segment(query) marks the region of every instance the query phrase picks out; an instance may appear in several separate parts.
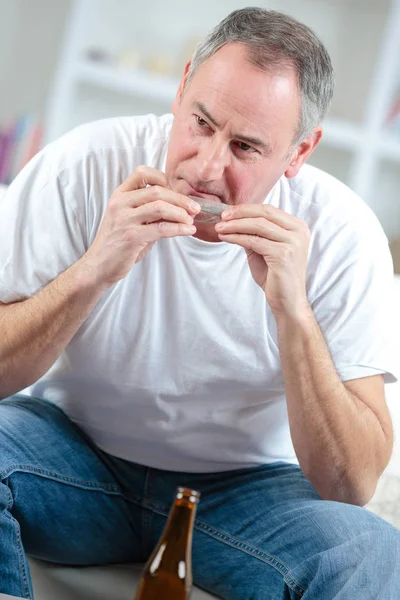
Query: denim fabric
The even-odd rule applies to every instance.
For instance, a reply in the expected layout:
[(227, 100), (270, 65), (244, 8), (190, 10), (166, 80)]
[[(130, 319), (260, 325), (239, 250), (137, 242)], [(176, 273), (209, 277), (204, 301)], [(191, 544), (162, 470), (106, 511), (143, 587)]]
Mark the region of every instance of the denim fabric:
[(165, 524), (176, 486), (182, 485), (198, 489), (201, 493), (193, 540), (193, 572), (195, 584), (221, 598), (232, 600), (284, 600), (300, 598), (318, 600), (398, 600), (400, 596), (400, 531), (366, 509), (332, 501), (323, 501), (298, 466), (281, 463), (212, 474), (180, 473), (149, 468), (111, 456), (96, 448), (83, 432), (57, 407), (41, 399), (17, 395), (0, 402), (0, 592), (25, 598), (34, 598), (26, 555), (62, 564), (87, 565), (144, 561), (156, 543)]

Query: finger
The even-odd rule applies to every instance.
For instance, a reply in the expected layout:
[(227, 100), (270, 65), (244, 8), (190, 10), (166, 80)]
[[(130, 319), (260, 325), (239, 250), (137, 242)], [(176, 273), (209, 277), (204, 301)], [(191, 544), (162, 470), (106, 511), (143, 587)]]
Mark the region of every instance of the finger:
[(161, 221), (161, 222), (144, 225), (144, 237), (147, 243), (150, 243), (162, 238), (169, 238), (183, 236), (192, 236), (196, 231), (196, 227), (192, 225), (180, 223), (174, 223), (166, 221)]
[(136, 190), (129, 195), (129, 205), (133, 207), (138, 207), (148, 203), (153, 203), (157, 201), (161, 201), (173, 205), (180, 207), (188, 213), (195, 215), (200, 211), (200, 207), (197, 202), (192, 201), (189, 197), (157, 185), (156, 185), (142, 189)]
[(143, 224), (153, 223), (160, 220), (193, 225), (193, 218), (185, 209), (161, 200), (157, 200), (157, 201), (145, 203), (135, 208), (131, 215), (133, 222)]
[[(287, 230), (297, 230), (300, 228), (304, 227), (304, 221), (295, 217), (284, 211), (268, 204), (238, 204), (231, 208), (231, 207), (221, 215), (222, 220), (228, 220), (240, 218), (264, 217), (273, 223)], [(227, 211), (230, 216), (225, 216)]]
[(147, 187), (147, 185), (158, 185), (167, 188), (168, 186), (168, 179), (166, 174), (154, 168), (145, 165), (141, 165), (134, 170), (123, 182), (116, 190), (119, 192), (125, 192)]
[(220, 239), (225, 242), (239, 245), (240, 246), (247, 250), (251, 250), (260, 255), (265, 256), (277, 256), (279, 253), (280, 246), (279, 242), (275, 242), (255, 235), (241, 234), (218, 234)]
[(216, 233), (231, 234), (237, 233), (254, 235), (278, 242), (289, 242), (294, 233), (290, 233), (285, 229), (268, 220), (264, 217), (260, 217), (258, 218), (243, 218), (219, 222), (215, 227)]

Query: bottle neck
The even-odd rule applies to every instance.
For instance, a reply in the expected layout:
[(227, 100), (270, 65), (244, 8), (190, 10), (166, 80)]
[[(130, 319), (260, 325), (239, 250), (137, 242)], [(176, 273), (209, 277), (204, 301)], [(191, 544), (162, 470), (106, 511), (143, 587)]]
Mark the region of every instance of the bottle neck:
[(163, 537), (168, 540), (168, 546), (175, 546), (182, 551), (187, 552), (191, 547), (193, 525), (197, 506), (195, 505), (188, 506), (187, 502), (183, 500), (177, 500), (172, 510), (171, 511), (166, 524)]

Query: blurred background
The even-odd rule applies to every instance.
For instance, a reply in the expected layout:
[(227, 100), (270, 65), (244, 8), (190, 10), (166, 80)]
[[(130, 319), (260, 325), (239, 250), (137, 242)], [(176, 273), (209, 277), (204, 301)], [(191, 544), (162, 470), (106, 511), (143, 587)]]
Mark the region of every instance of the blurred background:
[[(194, 3), (183, 0), (151, 0), (146, 3), (136, 0), (0, 0), (0, 75), (2, 86), (0, 101), (0, 182), (8, 184), (38, 149), (80, 123), (109, 116), (169, 112), (185, 62), (189, 59), (199, 38), (232, 10), (246, 6), (247, 2), (232, 0), (206, 0)], [(323, 141), (310, 159), (311, 163), (331, 173), (349, 185), (369, 204), (378, 216), (391, 243), (396, 271), (400, 269), (400, 0), (266, 0), (257, 3), (250, 0), (249, 4), (284, 11), (311, 26), (328, 47), (336, 73), (336, 90), (330, 114), (325, 122)]]

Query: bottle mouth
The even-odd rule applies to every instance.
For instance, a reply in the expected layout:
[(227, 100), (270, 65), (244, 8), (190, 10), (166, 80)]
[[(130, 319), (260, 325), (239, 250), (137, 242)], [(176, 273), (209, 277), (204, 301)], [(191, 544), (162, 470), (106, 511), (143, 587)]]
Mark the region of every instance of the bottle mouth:
[(176, 492), (176, 497), (179, 499), (185, 498), (190, 500), (192, 502), (198, 502), (200, 495), (201, 495), (199, 491), (188, 488), (178, 486)]

